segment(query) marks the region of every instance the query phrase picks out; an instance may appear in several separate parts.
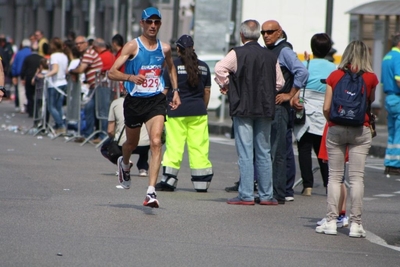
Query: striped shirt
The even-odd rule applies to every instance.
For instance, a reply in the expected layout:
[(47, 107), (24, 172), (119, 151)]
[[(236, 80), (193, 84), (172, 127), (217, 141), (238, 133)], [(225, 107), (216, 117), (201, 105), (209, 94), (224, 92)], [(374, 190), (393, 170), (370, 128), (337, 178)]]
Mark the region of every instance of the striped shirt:
[(103, 64), (101, 59), (99, 55), (95, 50), (91, 49), (87, 49), (83, 55), (81, 59), (81, 62), (87, 64), (88, 66), (86, 70), (85, 71), (86, 81), (89, 85), (90, 88), (94, 88), (95, 84), (95, 82), (96, 72), (100, 72), (102, 68)]

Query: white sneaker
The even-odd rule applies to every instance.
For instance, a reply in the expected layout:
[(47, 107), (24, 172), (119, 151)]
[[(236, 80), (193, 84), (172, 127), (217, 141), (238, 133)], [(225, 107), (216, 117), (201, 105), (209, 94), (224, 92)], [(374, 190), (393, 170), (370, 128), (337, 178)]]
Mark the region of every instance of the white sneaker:
[[(342, 218), (338, 218), (337, 221), (337, 228), (347, 227), (349, 224), (349, 220), (348, 216), (346, 216)], [(318, 224), (316, 225), (321, 226), (326, 220), (326, 218), (324, 218), (322, 219), (316, 223)]]
[(349, 220), (348, 216), (344, 216), (346, 217), (341, 217), (339, 218), (338, 216), (337, 222), (337, 226), (338, 228), (347, 227), (349, 224)]
[(285, 201), (288, 202), (293, 202), (294, 201), (294, 197), (290, 196), (286, 196), (288, 197), (285, 197)]
[(144, 169), (140, 169), (139, 172), (139, 176), (142, 177), (147, 177), (148, 175), (148, 171)]
[(336, 220), (332, 220), (329, 222), (325, 220), (325, 221), (321, 226), (317, 226), (315, 230), (318, 233), (323, 233), (329, 235), (336, 235), (337, 233), (337, 224)]
[(125, 171), (122, 166), (123, 158), (121, 155), (118, 159), (117, 163), (118, 169), (118, 176), (120, 184), (124, 189), (130, 189), (131, 180), (130, 177), (130, 171)]
[(147, 206), (153, 208), (159, 208), (159, 202), (156, 197), (156, 192), (149, 194), (147, 194), (145, 199), (143, 203), (143, 206)]
[(352, 223), (350, 228), (349, 237), (356, 237), (354, 238), (366, 237), (366, 232), (361, 224), (353, 223)]
[(317, 222), (317, 225), (320, 226), (325, 222), (326, 222), (326, 218), (325, 218), (321, 219), (321, 220)]

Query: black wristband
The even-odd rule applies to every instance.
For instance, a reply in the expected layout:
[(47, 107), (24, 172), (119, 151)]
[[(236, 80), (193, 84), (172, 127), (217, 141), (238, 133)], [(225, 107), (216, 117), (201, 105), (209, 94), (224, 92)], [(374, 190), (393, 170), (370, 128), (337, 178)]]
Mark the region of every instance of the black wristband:
[(176, 88), (171, 91), (173, 92), (180, 92), (179, 88)]

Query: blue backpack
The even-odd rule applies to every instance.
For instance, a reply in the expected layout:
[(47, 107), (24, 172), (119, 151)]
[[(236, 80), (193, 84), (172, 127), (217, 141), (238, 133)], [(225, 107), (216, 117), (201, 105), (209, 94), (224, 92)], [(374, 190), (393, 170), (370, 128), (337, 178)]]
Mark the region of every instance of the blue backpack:
[(362, 76), (363, 72), (353, 73), (349, 70), (344, 70), (345, 74), (339, 81), (333, 91), (332, 101), (330, 111), (330, 121), (334, 122), (335, 124), (347, 126), (359, 126), (363, 125), (365, 119), (365, 115), (367, 111), (367, 90), (366, 85)]

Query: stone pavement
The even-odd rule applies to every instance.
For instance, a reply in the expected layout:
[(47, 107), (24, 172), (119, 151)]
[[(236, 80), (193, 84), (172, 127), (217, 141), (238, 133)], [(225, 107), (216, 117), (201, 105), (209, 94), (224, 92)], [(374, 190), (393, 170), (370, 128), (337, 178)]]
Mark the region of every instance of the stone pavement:
[[(216, 111), (209, 111), (209, 132), (210, 134), (230, 136), (232, 123), (228, 110), (226, 110), (225, 115), (225, 120), (220, 120), (216, 115)], [(372, 145), (370, 149), (369, 154), (375, 157), (384, 158), (387, 142), (387, 137), (388, 135), (387, 130), (387, 126), (382, 124), (377, 124), (376, 127), (377, 135), (372, 141)]]

